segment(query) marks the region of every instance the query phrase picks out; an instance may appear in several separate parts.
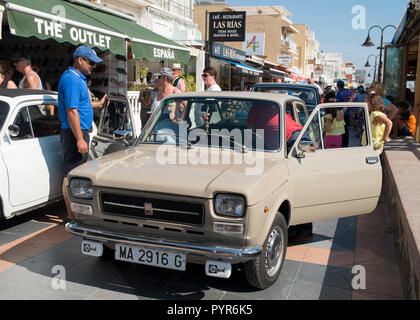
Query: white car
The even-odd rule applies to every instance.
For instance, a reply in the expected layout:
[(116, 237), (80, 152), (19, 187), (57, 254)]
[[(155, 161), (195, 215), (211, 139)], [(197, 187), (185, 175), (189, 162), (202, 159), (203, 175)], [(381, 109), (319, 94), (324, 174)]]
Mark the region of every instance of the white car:
[[(57, 92), (25, 89), (0, 89), (0, 225), (4, 220), (49, 204), (62, 198), (63, 164), (63, 155), (60, 144), (60, 123), (58, 112)], [(90, 135), (96, 134), (96, 126)]]

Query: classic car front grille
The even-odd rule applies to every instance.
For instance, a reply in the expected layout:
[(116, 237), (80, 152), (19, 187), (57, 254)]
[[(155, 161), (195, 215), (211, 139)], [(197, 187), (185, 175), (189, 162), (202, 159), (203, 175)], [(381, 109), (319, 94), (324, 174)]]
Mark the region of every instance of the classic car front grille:
[[(101, 192), (100, 197), (102, 208), (104, 214), (142, 219), (147, 219), (196, 225), (200, 225), (203, 223), (204, 213), (204, 204), (170, 200), (140, 196), (136, 196), (116, 194)], [(152, 210), (145, 211), (145, 207), (151, 205)]]

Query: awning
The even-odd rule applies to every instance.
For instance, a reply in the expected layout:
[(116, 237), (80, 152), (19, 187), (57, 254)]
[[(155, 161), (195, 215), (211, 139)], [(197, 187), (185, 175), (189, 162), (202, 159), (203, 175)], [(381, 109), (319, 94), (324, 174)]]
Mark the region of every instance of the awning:
[(126, 56), (126, 40), (132, 41), (132, 50), (134, 58), (139, 59), (144, 58), (150, 60), (165, 60), (173, 62), (189, 63), (189, 49), (143, 27), (132, 21), (61, 0), (44, 0), (40, 1), (28, 0), (7, 0), (9, 24), (13, 34), (26, 37), (35, 36), (41, 39), (52, 38), (60, 42), (67, 41), (75, 45), (82, 44), (104, 50), (108, 49), (114, 53)]
[(282, 71), (277, 69), (269, 68), (269, 72), (273, 75), (278, 76), (285, 76), (287, 75), (286, 72)]
[[(44, 0), (40, 1), (28, 0), (8, 0), (6, 6), (9, 25), (12, 34), (25, 37), (29, 37), (34, 36), (40, 39), (53, 39), (59, 42), (69, 42), (75, 45), (84, 44), (90, 47), (95, 47), (102, 50), (109, 50), (116, 54), (126, 55), (126, 35), (125, 35), (86, 14), (93, 10), (82, 7), (78, 7), (62, 0)], [(113, 16), (107, 15), (107, 20), (112, 20)]]
[[(162, 36), (141, 26), (135, 22), (118, 17), (112, 16), (103, 12), (92, 10), (84, 12), (90, 17), (98, 21), (103, 21), (108, 26), (126, 35), (132, 42), (132, 52), (135, 59), (139, 59), (143, 58), (149, 60), (164, 60), (172, 62), (176, 62), (185, 64), (189, 63), (190, 54), (189, 53), (190, 49)], [(71, 4), (73, 6), (77, 5)]]
[(253, 67), (236, 62), (220, 58), (218, 58), (218, 59), (229, 63), (237, 67), (242, 69), (246, 72), (254, 74), (259, 74), (264, 72), (260, 70)]

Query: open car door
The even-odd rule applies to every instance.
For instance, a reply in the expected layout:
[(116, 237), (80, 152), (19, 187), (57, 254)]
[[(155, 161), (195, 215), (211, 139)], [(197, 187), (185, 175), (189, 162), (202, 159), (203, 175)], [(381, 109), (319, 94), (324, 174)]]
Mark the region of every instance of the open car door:
[[(379, 155), (372, 147), (367, 103), (335, 103), (318, 105), (311, 114), (288, 155), (288, 162), (291, 182), (294, 187), (294, 195), (292, 200), (293, 214), (290, 225), (294, 225), (323, 220), (370, 213), (375, 209), (380, 195), (382, 182), (382, 170)], [(344, 146), (340, 143), (337, 148), (331, 148), (330, 139), (340, 140), (341, 136), (336, 134), (341, 130), (326, 132), (328, 114), (346, 111), (350, 113), (354, 122), (348, 124), (350, 137), (348, 146)], [(336, 132), (334, 137), (326, 137)]]
[[(120, 150), (128, 146), (133, 144), (140, 133), (134, 120), (134, 115), (133, 111), (130, 107), (129, 101), (124, 97), (111, 96), (103, 107), (97, 130), (97, 134), (92, 138), (91, 146), (89, 154), (91, 159), (94, 159), (103, 156), (111, 148), (115, 150), (118, 149)], [(116, 144), (119, 148), (114, 148)]]

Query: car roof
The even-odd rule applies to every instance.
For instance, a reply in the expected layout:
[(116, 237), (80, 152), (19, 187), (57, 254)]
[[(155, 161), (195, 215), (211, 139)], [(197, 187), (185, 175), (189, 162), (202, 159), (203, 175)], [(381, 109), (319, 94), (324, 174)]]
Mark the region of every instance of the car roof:
[(32, 89), (0, 89), (0, 96), (4, 96), (10, 98), (14, 98), (23, 96), (34, 95), (57, 95), (57, 92), (53, 91), (42, 90)]
[(213, 97), (224, 98), (250, 99), (271, 100), (280, 103), (293, 99), (294, 101), (299, 98), (284, 94), (277, 94), (261, 92), (255, 92), (233, 91), (227, 91), (209, 92), (203, 91), (201, 92), (188, 92), (173, 94), (169, 96), (165, 97), (165, 99), (178, 98), (209, 98)]
[(253, 87), (280, 87), (278, 88), (285, 87), (283, 88), (298, 87), (309, 88), (317, 90), (318, 88), (317, 86), (309, 84), (301, 84), (283, 83), (274, 83), (276, 82), (269, 83), (265, 82), (263, 83), (258, 83), (253, 85)]

